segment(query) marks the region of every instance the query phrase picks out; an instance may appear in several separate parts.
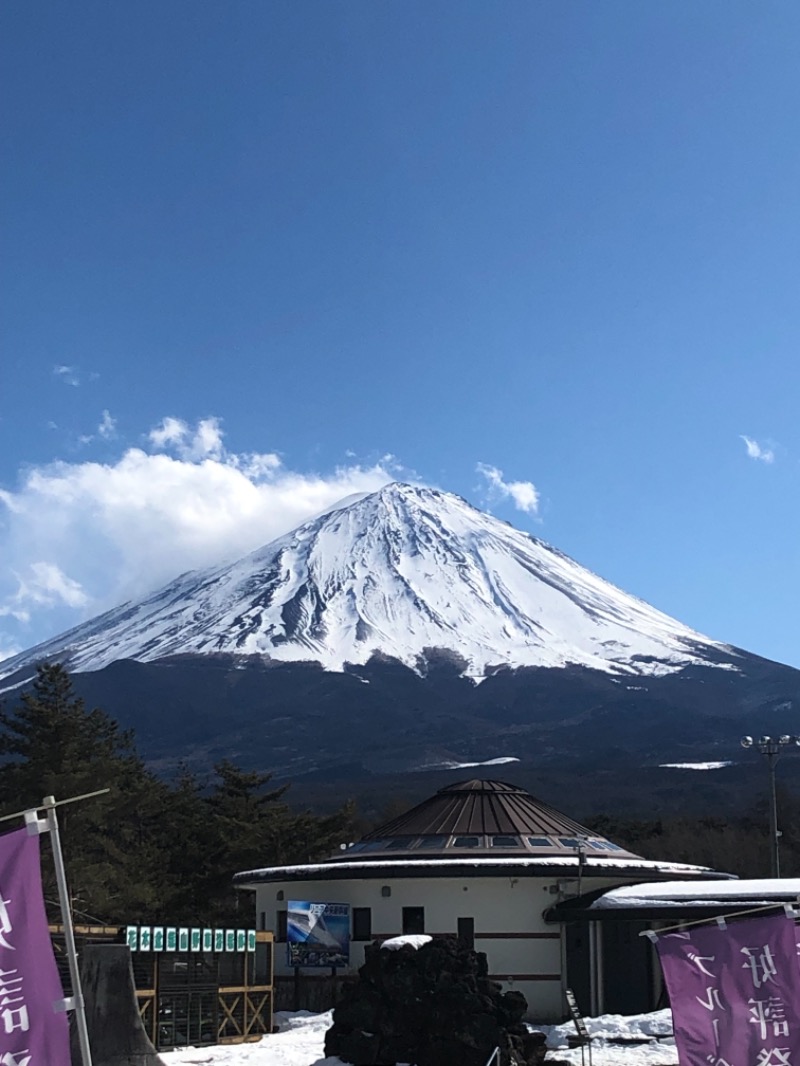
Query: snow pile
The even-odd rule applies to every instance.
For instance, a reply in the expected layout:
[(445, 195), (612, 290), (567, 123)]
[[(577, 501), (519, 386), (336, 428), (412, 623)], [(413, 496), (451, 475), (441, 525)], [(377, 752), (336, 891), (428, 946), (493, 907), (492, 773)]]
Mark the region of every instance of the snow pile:
[(456, 653), (466, 674), (479, 680), (502, 666), (566, 667), (578, 664), (621, 676), (666, 675), (693, 663), (737, 670), (738, 653), (728, 646), (713, 642), (591, 573), (556, 549), (470, 506), (461, 497), (418, 486), (392, 484), (380, 491), (348, 501), (233, 564), (185, 574), (139, 602), (125, 604), (2, 664), (3, 677), (47, 657), (61, 657), (75, 671), (98, 670), (120, 659), (151, 661), (183, 653), (261, 655), (283, 661), (317, 661), (330, 671), (367, 662), (376, 651), (392, 656), (419, 670), (430, 648)]
[[(324, 1058), (324, 1034), (332, 1021), (330, 1012), (318, 1015), (301, 1012), (295, 1014), (281, 1013), (274, 1015), (281, 1031), (252, 1044), (192, 1048), (160, 1053), (166, 1066), (343, 1066), (337, 1057)], [(675, 1066), (677, 1055), (671, 1035), (672, 1023), (669, 1009), (654, 1013), (627, 1017), (611, 1015), (585, 1020), (592, 1037), (592, 1054), (594, 1066)], [(576, 1066), (582, 1062), (580, 1049), (567, 1049), (567, 1036), (576, 1033), (570, 1022), (557, 1026), (532, 1026), (548, 1034), (548, 1047), (558, 1050), (558, 1058)], [(641, 1044), (623, 1042), (637, 1040), (649, 1041)]]
[(410, 934), (394, 937), (386, 940), (381, 943), (381, 949), (386, 949), (395, 951), (407, 946), (417, 950), (425, 944), (431, 942), (432, 936), (421, 934)]
[[(603, 1042), (611, 1042), (632, 1043), (636, 1041), (649, 1042), (656, 1040), (674, 1047), (672, 1014), (669, 1008), (652, 1013), (630, 1016), (611, 1014), (592, 1019), (585, 1019), (586, 1025), (592, 1039), (593, 1047)], [(542, 1031), (548, 1032), (548, 1047), (553, 1049), (567, 1047), (567, 1037), (576, 1035), (573, 1022), (567, 1022), (557, 1026), (543, 1027)]]

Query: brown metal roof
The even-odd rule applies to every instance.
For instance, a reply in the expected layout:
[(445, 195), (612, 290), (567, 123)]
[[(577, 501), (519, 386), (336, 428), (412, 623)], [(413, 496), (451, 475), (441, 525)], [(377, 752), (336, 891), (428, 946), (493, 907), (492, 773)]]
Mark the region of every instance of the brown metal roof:
[(497, 834), (594, 835), (578, 823), (536, 799), (520, 787), (499, 781), (469, 780), (448, 786), (420, 804), (370, 833), (365, 840), (406, 835), (447, 834)]
[[(458, 854), (505, 856), (524, 853), (565, 857), (581, 851), (588, 857), (613, 854), (619, 858), (635, 856), (534, 797), (518, 786), (498, 781), (473, 779), (448, 786), (402, 815), (377, 828), (347, 851), (359, 853), (359, 859), (382, 861), (386, 859), (416, 858), (454, 857)], [(341, 853), (329, 861), (342, 860)]]

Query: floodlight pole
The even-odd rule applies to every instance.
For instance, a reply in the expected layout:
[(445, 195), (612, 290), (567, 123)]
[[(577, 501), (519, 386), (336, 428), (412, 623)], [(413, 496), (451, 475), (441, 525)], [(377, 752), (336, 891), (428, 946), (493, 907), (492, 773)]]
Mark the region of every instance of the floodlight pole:
[(780, 878), (780, 831), (778, 827), (776, 787), (775, 766), (779, 753), (777, 748), (772, 744), (765, 749), (760, 749), (767, 759), (770, 788), (770, 826), (771, 848), (771, 873), (774, 878)]
[(767, 760), (769, 780), (770, 861), (771, 874), (772, 878), (780, 878), (780, 839), (781, 833), (778, 826), (776, 783), (776, 764), (783, 750), (792, 745), (800, 745), (800, 737), (796, 736), (782, 735), (778, 737), (763, 736), (756, 740), (749, 736), (741, 738), (741, 746), (745, 748), (755, 747)]

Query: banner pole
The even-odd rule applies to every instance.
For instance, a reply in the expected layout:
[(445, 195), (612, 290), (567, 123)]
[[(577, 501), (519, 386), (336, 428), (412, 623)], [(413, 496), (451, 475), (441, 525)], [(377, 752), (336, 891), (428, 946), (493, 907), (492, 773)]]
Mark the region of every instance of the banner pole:
[(55, 799), (50, 796), (44, 798), (41, 808), (45, 809), (52, 847), (57, 885), (66, 945), (66, 950), (72, 987), (73, 1006), (81, 1058), (83, 1066), (92, 1066), (92, 1061), (88, 1030), (86, 1020), (84, 999), (80, 979), (77, 950), (74, 935), (69, 894), (61, 845)]

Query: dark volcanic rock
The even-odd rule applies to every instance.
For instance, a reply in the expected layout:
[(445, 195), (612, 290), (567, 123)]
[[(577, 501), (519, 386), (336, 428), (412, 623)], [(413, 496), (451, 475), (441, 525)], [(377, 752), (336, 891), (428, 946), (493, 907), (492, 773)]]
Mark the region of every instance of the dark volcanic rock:
[(502, 992), (500, 985), (487, 979), (486, 956), (465, 947), (453, 938), (438, 938), (417, 949), (409, 945), (396, 950), (381, 949), (379, 942), (369, 946), (357, 981), (348, 983), (343, 1000), (333, 1011), (333, 1026), (325, 1036), (325, 1053), (357, 1066), (394, 1066), (399, 1062), (428, 1066), (484, 1066), (496, 1046), (500, 1048), (500, 1066), (540, 1066), (546, 1055), (544, 1034), (529, 1031), (522, 1021), (528, 1004), (519, 992)]

